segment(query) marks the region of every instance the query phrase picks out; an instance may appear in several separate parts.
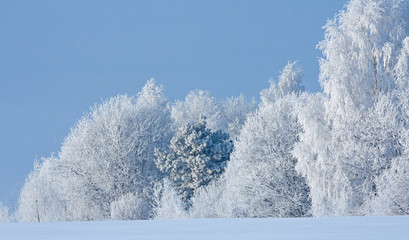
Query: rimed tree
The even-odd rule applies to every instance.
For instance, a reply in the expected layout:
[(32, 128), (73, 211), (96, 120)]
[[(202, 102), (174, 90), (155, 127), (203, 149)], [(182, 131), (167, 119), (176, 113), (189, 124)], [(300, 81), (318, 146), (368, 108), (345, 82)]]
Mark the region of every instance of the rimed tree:
[(3, 205), (4, 204), (0, 202), (0, 223), (3, 222), (12, 222), (13, 220), (11, 215), (10, 210), (9, 208)]
[(259, 109), (249, 116), (235, 144), (235, 148), (225, 174), (224, 199), (228, 216), (233, 217), (297, 217), (307, 215), (310, 207), (309, 190), (303, 177), (295, 171), (296, 159), (290, 154), (302, 128), (293, 114), (293, 107), (298, 98), (302, 74), (296, 65), (289, 63), (283, 71), (278, 85), (283, 87), (277, 87), (273, 81), (270, 88), (261, 92), (262, 102)]
[(225, 100), (219, 101), (212, 97), (208, 91), (198, 90), (191, 91), (186, 97), (184, 101), (177, 101), (172, 107), (172, 118), (175, 124), (175, 129), (179, 128), (188, 123), (192, 124), (197, 121), (203, 116), (207, 118), (207, 126), (214, 131), (220, 130), (229, 134), (232, 139), (236, 137), (240, 130), (248, 114), (257, 108), (255, 101), (249, 101), (242, 95), (236, 97), (232, 97)]
[[(121, 95), (110, 99), (99, 105), (94, 106), (91, 112), (83, 117), (72, 130), (63, 143), (57, 159), (52, 161), (46, 161), (37, 167), (27, 180), (20, 197), (19, 213), (23, 216), (29, 216), (28, 221), (47, 221), (59, 219), (59, 213), (55, 211), (58, 217), (48, 218), (40, 217), (49, 215), (41, 212), (55, 207), (61, 208), (55, 204), (63, 202), (63, 220), (97, 220), (110, 219), (111, 209), (116, 203), (130, 194), (136, 196), (149, 203), (152, 183), (161, 179), (162, 175), (155, 165), (154, 160), (154, 148), (161, 149), (166, 147), (170, 139), (170, 111), (162, 87), (158, 86), (151, 79), (144, 87), (136, 98)], [(56, 190), (59, 194), (45, 194), (52, 190), (56, 183), (58, 183)], [(137, 216), (148, 216), (150, 213), (138, 213)]]
[(39, 222), (62, 221), (69, 220), (69, 213), (66, 212), (67, 203), (65, 200), (64, 193), (61, 192), (63, 178), (61, 178), (60, 163), (57, 158), (51, 156), (50, 158), (42, 159), (41, 162), (36, 161), (32, 172), (28, 176), (19, 196), (19, 201), (16, 219), (23, 222)]
[(362, 208), (370, 196), (376, 195), (377, 189), (374, 179), (391, 166), (392, 159), (400, 155), (400, 143), (396, 133), (399, 128), (396, 115), (399, 111), (393, 93), (398, 85), (396, 69), (404, 38), (408, 32), (408, 17), (409, 10), (407, 1), (397, 0), (353, 0), (348, 3), (345, 9), (338, 14), (335, 19), (327, 23), (325, 38), (319, 45), (324, 57), (320, 62), (320, 81), (325, 94), (307, 98), (296, 111), (304, 129), (300, 135), (300, 142), (295, 145), (294, 155), (298, 158), (297, 170), (306, 178), (311, 190), (312, 211), (315, 216), (362, 214)]
[(162, 181), (157, 183), (154, 188), (153, 193), (153, 209), (152, 214), (154, 219), (178, 219), (187, 218), (188, 216), (187, 212), (185, 208), (186, 205), (181, 198), (174, 186), (171, 180), (165, 177)]
[(188, 206), (191, 198), (197, 189), (210, 183), (223, 173), (226, 163), (229, 159), (233, 146), (232, 142), (227, 134), (220, 131), (212, 132), (206, 125), (206, 118), (202, 117), (201, 119), (193, 124), (186, 124), (177, 131), (170, 144), (169, 151), (167, 152), (156, 151), (157, 158), (156, 163), (157, 167), (163, 172), (169, 175), (170, 179), (174, 181), (175, 186), (184, 201)]

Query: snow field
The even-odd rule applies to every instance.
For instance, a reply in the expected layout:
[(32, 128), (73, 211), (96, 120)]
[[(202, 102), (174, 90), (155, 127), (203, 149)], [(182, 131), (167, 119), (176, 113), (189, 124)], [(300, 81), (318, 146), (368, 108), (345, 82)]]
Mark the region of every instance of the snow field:
[(343, 217), (321, 218), (275, 218), (253, 219), (198, 219), (131, 221), (77, 222), (31, 223), (0, 223), (0, 240), (25, 240), (78, 239), (97, 240), (114, 239), (185, 240), (224, 239), (245, 240), (271, 239), (288, 240), (292, 239), (307, 240), (338, 240), (345, 239), (350, 240), (359, 239), (382, 240), (386, 239), (397, 240), (409, 240), (409, 216), (386, 216), (382, 217)]

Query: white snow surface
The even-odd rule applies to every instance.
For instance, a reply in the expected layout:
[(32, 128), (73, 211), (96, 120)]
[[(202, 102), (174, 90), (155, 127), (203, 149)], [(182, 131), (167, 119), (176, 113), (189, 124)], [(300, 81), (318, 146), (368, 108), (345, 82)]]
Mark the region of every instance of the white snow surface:
[(323, 239), (337, 240), (338, 239), (358, 240), (368, 239), (375, 240), (380, 239), (409, 240), (409, 216), (384, 216), (382, 217), (343, 217), (321, 218), (292, 218), (240, 219), (196, 219), (172, 220), (126, 221), (84, 222), (27, 223), (0, 223), (0, 240), (39, 239), (43, 240), (56, 239), (85, 239), (89, 240), (118, 239), (180, 240), (187, 239), (191, 240), (200, 239), (232, 239), (236, 240), (277, 239), (283, 240), (292, 239), (318, 240)]

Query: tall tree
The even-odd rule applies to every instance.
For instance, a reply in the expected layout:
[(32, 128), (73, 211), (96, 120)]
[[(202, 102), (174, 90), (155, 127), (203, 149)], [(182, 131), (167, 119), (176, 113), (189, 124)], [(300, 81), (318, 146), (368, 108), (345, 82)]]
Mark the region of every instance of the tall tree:
[(398, 54), (402, 46), (402, 41), (407, 35), (409, 27), (407, 21), (409, 12), (407, 0), (352, 0), (347, 4), (345, 9), (336, 15), (335, 19), (329, 21), (325, 27), (325, 39), (318, 45), (324, 56), (320, 62), (320, 82), (323, 87), (324, 93), (331, 99), (326, 104), (326, 113), (335, 126), (339, 123), (352, 121), (363, 114), (373, 105), (379, 93), (388, 91), (395, 85), (393, 76)]
[(296, 159), (291, 155), (291, 151), (300, 131), (301, 127), (293, 113), (293, 107), (298, 98), (302, 74), (297, 66), (290, 62), (281, 74), (279, 85), (278, 89), (272, 81), (270, 88), (261, 92), (262, 102), (259, 109), (249, 116), (235, 144), (235, 148), (225, 174), (225, 190), (223, 198), (226, 204), (227, 215), (231, 217), (297, 217), (307, 215), (310, 204), (308, 188), (304, 179), (295, 171)]
[[(324, 57), (320, 62), (320, 81), (324, 91), (324, 95), (319, 94), (300, 105), (298, 112), (303, 128), (300, 138), (300, 142), (296, 144), (294, 154), (298, 160), (297, 170), (307, 179), (311, 191), (313, 215), (338, 215), (361, 214), (361, 209), (369, 196), (377, 193), (374, 178), (390, 167), (390, 161), (401, 153), (399, 140), (396, 136), (398, 129), (396, 104), (392, 97), (397, 85), (395, 70), (398, 62), (398, 57), (403, 45), (402, 41), (408, 32), (408, 2), (401, 0), (352, 0), (347, 4), (345, 9), (338, 14), (335, 19), (327, 23), (325, 38), (319, 45)], [(389, 129), (386, 124), (392, 124)]]
[[(377, 191), (367, 203), (366, 206), (369, 214), (381, 214), (394, 215), (409, 214), (409, 198), (407, 193), (409, 189), (409, 105), (409, 38), (407, 36), (403, 42), (403, 46), (399, 55), (397, 64), (395, 67), (395, 77), (398, 88), (394, 91), (393, 99), (398, 107), (394, 107), (397, 112), (397, 116), (400, 127), (398, 131), (395, 131), (395, 135), (399, 138), (400, 148), (401, 154), (390, 161), (390, 168), (375, 177), (375, 184)], [(386, 128), (391, 129), (395, 125), (388, 122)], [(381, 113), (384, 116), (389, 115), (390, 106), (388, 110)]]

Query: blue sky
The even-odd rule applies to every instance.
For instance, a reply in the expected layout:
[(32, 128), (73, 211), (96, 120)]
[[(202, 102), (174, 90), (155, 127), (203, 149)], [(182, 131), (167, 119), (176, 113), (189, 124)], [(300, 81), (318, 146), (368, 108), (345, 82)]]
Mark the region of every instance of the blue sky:
[(19, 191), (32, 167), (35, 158), (47, 157), (58, 152), (61, 142), (75, 123), (92, 105), (117, 94), (136, 94), (149, 78), (154, 77), (159, 83), (164, 85), (167, 96), (172, 100), (181, 99), (192, 89), (208, 89), (217, 99), (243, 94), (248, 97), (257, 97), (260, 90), (267, 87), (270, 77), (277, 79), (279, 72), (289, 61), (298, 60), (305, 73), (303, 83), (307, 90), (313, 92), (321, 91), (318, 82), (318, 59), (321, 55), (315, 47), (324, 35), (322, 26), (342, 8), (346, 0), (324, 0), (226, 1), (103, 1), (92, 0), (82, 1), (0, 1), (0, 201), (14, 208)]

